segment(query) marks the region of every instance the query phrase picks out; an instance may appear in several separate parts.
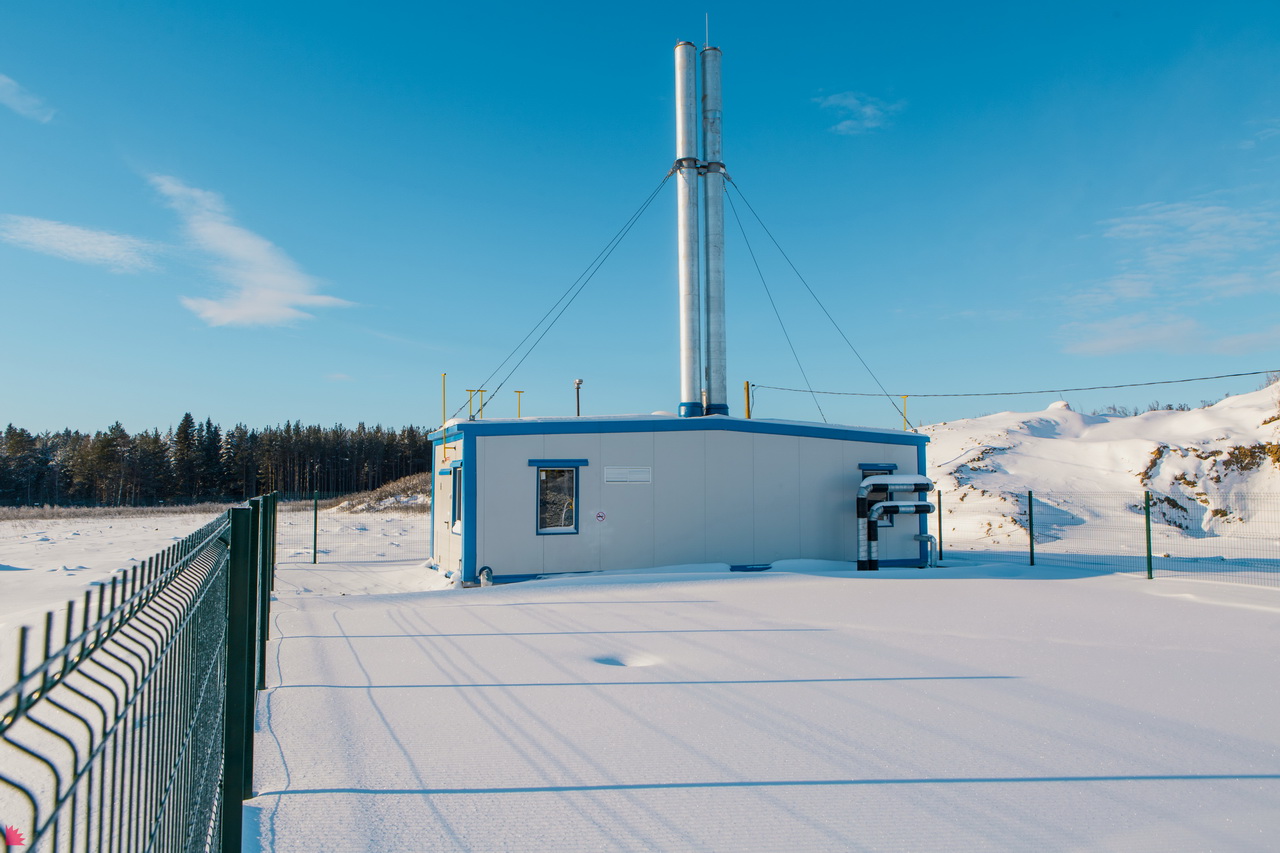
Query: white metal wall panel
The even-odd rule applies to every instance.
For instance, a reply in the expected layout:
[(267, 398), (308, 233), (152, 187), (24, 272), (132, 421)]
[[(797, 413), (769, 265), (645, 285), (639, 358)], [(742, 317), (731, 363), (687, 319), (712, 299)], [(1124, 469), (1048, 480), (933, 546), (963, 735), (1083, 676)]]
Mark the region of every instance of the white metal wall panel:
[(754, 471), (753, 528), (752, 532), (754, 543), (753, 563), (766, 563), (800, 553), (799, 526), (800, 519), (798, 462), (800, 437), (756, 434), (753, 445)]
[(704, 471), (707, 431), (654, 433), (654, 472), (655, 498), (653, 540), (655, 565), (670, 565), (707, 562), (706, 533), (706, 501)]
[(477, 570), (487, 565), (497, 574), (518, 574), (541, 571), (544, 561), (543, 538), (536, 535), (536, 469), (527, 465), (530, 458), (544, 458), (544, 436), (528, 436), (478, 437), (476, 441), (477, 487)]
[(819, 559), (850, 559), (857, 554), (842, 552), (840, 531), (843, 526), (852, 524), (855, 514), (855, 499), (858, 478), (856, 470), (851, 475), (844, 463), (844, 442), (821, 439), (799, 439), (796, 468), (799, 514), (799, 544), (798, 557)]
[[(642, 568), (657, 565), (655, 557), (655, 505), (658, 494), (666, 495), (672, 484), (654, 476), (654, 434), (650, 432), (601, 435), (600, 460), (592, 460), (592, 469), (586, 469), (600, 484), (600, 501), (597, 508), (588, 508), (588, 524), (595, 526), (599, 533), (600, 563), (601, 568)], [(603, 480), (607, 467), (648, 468), (650, 482), (609, 483)], [(596, 511), (606, 513), (602, 523), (595, 520)]]
[(706, 531), (707, 553), (716, 561), (739, 565), (753, 564), (755, 551), (753, 532), (754, 518), (753, 503), (748, 500), (755, 487), (755, 460), (753, 446), (756, 437), (751, 434), (725, 431), (706, 433), (704, 478), (706, 493)]

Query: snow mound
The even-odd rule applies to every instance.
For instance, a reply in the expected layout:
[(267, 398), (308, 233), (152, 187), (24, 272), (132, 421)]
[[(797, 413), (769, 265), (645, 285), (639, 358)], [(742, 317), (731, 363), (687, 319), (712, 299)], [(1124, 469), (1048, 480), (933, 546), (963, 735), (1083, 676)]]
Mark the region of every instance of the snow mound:
[[(1154, 411), (1134, 416), (1082, 414), (1060, 400), (1040, 412), (1006, 412), (923, 427), (920, 431), (930, 437), (928, 473), (953, 507), (962, 500), (967, 525), (981, 527), (983, 537), (1026, 542), (1019, 516), (1025, 513), (1026, 493), (1035, 491), (1037, 539), (1040, 533), (1043, 499), (1046, 525), (1064, 528), (1113, 519), (1108, 515), (1142, 513), (1142, 492), (1152, 492), (1153, 521), (1193, 537), (1222, 536), (1253, 521), (1280, 526), (1265, 501), (1280, 490), (1280, 420), (1277, 385), (1226, 399), (1213, 405), (1188, 411)], [(1110, 510), (1085, 497), (1110, 492)], [(1254, 524), (1253, 535), (1264, 532)]]

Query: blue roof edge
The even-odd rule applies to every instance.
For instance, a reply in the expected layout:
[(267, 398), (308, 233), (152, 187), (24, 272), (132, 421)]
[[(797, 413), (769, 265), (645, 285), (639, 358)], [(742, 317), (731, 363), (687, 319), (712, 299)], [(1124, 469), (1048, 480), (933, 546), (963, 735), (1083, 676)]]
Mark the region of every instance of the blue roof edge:
[(430, 441), (451, 440), (458, 435), (493, 436), (540, 434), (584, 434), (716, 430), (751, 433), (864, 441), (876, 443), (923, 447), (929, 440), (928, 436), (908, 432), (802, 422), (731, 418), (716, 416), (696, 418), (664, 418), (641, 416), (634, 418), (585, 418), (460, 421), (429, 434)]

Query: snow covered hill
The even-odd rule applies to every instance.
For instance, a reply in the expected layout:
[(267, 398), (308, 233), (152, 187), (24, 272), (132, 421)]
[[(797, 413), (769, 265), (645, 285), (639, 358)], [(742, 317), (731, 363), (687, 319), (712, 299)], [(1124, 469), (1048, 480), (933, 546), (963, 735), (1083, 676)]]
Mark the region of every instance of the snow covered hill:
[(1025, 543), (1026, 492), (1034, 491), (1038, 542), (1042, 531), (1049, 540), (1062, 539), (1073, 528), (1092, 523), (1093, 529), (1142, 516), (1142, 492), (1152, 492), (1152, 519), (1166, 538), (1199, 538), (1280, 533), (1280, 384), (1189, 411), (1155, 411), (1131, 417), (1080, 414), (1061, 401), (1040, 412), (1007, 412), (924, 427), (920, 431), (930, 436), (930, 474), (943, 494), (945, 517), (960, 539), (970, 537), (994, 544)]

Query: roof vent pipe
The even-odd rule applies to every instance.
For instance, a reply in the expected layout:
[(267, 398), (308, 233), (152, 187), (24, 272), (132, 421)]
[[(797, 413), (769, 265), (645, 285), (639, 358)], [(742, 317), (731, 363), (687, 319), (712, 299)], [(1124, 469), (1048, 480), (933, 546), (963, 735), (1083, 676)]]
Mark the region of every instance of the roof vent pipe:
[(695, 69), (696, 47), (691, 43), (682, 41), (675, 46), (676, 99), (677, 241), (678, 254), (681, 392), (679, 411), (681, 417), (703, 416), (699, 277), (698, 202), (697, 111)]

